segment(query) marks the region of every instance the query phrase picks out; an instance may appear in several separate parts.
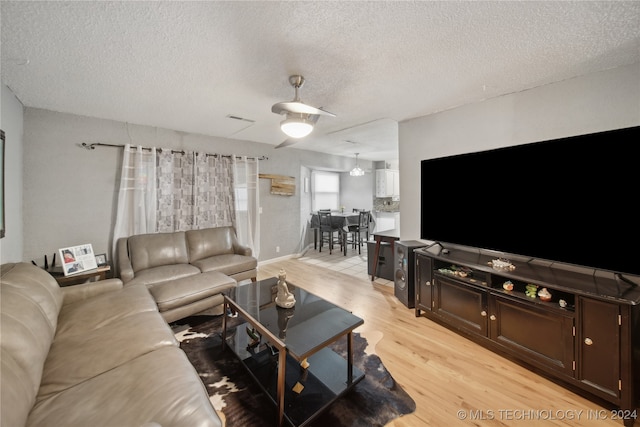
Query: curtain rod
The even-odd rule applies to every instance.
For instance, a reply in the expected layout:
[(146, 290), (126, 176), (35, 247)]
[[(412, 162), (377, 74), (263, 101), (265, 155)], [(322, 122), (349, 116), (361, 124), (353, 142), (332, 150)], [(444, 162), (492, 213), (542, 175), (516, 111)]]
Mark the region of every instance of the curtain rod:
[[(113, 147), (120, 148), (124, 148), (126, 145), (118, 144), (96, 143), (88, 143), (84, 142), (80, 145), (84, 148), (88, 150), (94, 150), (98, 146)], [(214, 153), (204, 153), (208, 156), (233, 157), (231, 155), (225, 155)], [(256, 157), (246, 156), (250, 159), (261, 160), (268, 160), (268, 157), (264, 156)], [(171, 150), (172, 153), (178, 153), (185, 154), (185, 150)], [(151, 147), (142, 147), (143, 150), (151, 150)], [(162, 152), (163, 150), (161, 147), (156, 150)], [(236, 156), (236, 158), (241, 158), (241, 156)], [(134, 144), (130, 146), (135, 147)]]

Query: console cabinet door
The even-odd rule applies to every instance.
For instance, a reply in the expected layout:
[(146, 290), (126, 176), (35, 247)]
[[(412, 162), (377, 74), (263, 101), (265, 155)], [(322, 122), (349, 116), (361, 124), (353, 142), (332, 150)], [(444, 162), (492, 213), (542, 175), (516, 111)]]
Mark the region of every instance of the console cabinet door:
[(539, 307), (527, 301), (507, 298), (496, 295), (490, 295), (489, 322), (490, 338), (523, 358), (573, 377), (574, 373), (573, 363), (574, 359), (574, 319), (573, 312), (555, 311)]
[(619, 383), (621, 378), (620, 331), (620, 309), (618, 305), (598, 300), (580, 297), (578, 301), (580, 316), (578, 328), (578, 350), (579, 354), (577, 372), (577, 378), (582, 382), (597, 389), (609, 398), (620, 396)]
[(435, 287), (433, 291), (433, 311), (451, 325), (483, 336), (487, 336), (487, 291), (465, 283), (460, 283), (455, 280), (436, 275), (433, 282)]
[(415, 287), (417, 296), (416, 301), (416, 314), (419, 315), (418, 309), (432, 311), (432, 266), (433, 262), (431, 258), (416, 254)]

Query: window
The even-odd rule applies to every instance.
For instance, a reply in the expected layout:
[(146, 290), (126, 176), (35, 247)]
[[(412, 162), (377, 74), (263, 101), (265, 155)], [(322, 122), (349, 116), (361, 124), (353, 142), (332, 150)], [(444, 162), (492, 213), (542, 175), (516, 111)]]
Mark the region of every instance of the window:
[(339, 205), (340, 196), (339, 192), (340, 186), (340, 175), (334, 172), (318, 171), (312, 171), (312, 211), (316, 211), (320, 209), (326, 209), (337, 210)]

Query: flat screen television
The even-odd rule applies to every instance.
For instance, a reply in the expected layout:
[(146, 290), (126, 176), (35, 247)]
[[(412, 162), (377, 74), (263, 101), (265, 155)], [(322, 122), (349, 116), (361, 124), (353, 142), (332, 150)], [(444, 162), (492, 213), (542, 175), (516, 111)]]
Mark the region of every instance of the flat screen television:
[(640, 126), (426, 160), (421, 161), (421, 239), (482, 249), (624, 274), (640, 275), (640, 178), (640, 157), (637, 153), (640, 146)]

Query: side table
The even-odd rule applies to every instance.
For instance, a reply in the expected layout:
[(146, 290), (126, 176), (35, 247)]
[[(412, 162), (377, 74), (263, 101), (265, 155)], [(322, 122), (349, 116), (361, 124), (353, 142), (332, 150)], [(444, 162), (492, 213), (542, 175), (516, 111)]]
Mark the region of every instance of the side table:
[(64, 276), (60, 269), (55, 269), (49, 271), (61, 287), (76, 285), (90, 281), (103, 280), (107, 278), (107, 273), (109, 273), (111, 269), (110, 265), (105, 265), (91, 270), (76, 274)]
[(373, 261), (373, 265), (371, 277), (371, 281), (375, 280), (378, 265), (378, 261), (380, 253), (380, 246), (381, 242), (386, 242), (390, 243), (391, 251), (391, 259), (394, 259), (395, 255), (394, 242), (399, 240), (399, 230), (394, 229), (377, 232), (372, 233), (375, 241), (375, 252)]

